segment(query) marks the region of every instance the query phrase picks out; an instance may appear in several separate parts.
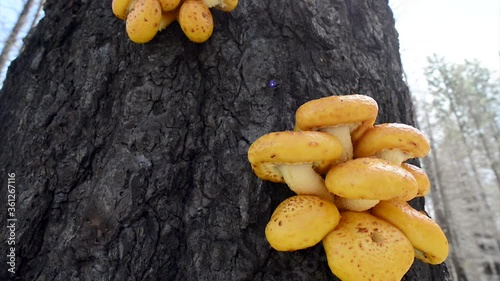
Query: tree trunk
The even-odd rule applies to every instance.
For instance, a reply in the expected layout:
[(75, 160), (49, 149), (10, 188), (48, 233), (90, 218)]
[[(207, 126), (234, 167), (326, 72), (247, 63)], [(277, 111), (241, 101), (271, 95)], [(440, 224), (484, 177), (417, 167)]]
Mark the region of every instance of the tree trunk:
[[(16, 274), (1, 270), (1, 280), (16, 276), (24, 280), (337, 280), (330, 271), (321, 245), (291, 253), (281, 253), (271, 249), (265, 239), (264, 228), (274, 208), (291, 193), (284, 185), (261, 181), (252, 172), (247, 159), (247, 149), (254, 140), (267, 132), (293, 129), (295, 110), (304, 102), (324, 96), (357, 93), (369, 95), (376, 99), (380, 106), (379, 122), (401, 122), (413, 124), (413, 109), (407, 88), (404, 84), (393, 17), (386, 1), (374, 0), (263, 1), (245, 0), (231, 14), (214, 11), (215, 30), (209, 41), (203, 44), (189, 43), (176, 23), (159, 33), (152, 42), (141, 46), (127, 40), (124, 23), (113, 17), (110, 1), (65, 1), (47, 0), (45, 7), (45, 17), (31, 34), (22, 53), (12, 64), (0, 96), (0, 156), (2, 181), (6, 184), (9, 173), (15, 173), (15, 232)], [(446, 265), (430, 266), (417, 261), (403, 280), (445, 280), (449, 279)], [(6, 244), (2, 244), (1, 264), (6, 265)], [(271, 78), (279, 82), (278, 87), (270, 88), (266, 85)], [(1, 208), (0, 217), (6, 222), (8, 208)], [(7, 190), (1, 189), (1, 198), (7, 198)], [(423, 199), (413, 204), (423, 208)], [(4, 226), (1, 235), (11, 235)]]
[[(497, 150), (494, 148), (496, 147), (500, 148), (500, 142), (493, 141), (493, 145), (490, 145), (489, 140), (495, 138), (493, 137), (490, 138), (485, 136), (486, 129), (483, 132), (481, 121), (481, 114), (486, 114), (486, 112), (478, 112), (477, 107), (471, 99), (469, 95), (465, 94), (467, 95), (462, 95), (465, 97), (465, 101), (461, 101), (466, 103), (467, 107), (476, 131), (480, 141), (482, 145), (482, 149), (485, 153), (485, 157), (496, 179), (496, 183), (498, 188), (500, 189), (500, 163), (497, 156)], [(491, 135), (496, 137), (496, 131)], [(493, 146), (493, 149), (490, 147)]]

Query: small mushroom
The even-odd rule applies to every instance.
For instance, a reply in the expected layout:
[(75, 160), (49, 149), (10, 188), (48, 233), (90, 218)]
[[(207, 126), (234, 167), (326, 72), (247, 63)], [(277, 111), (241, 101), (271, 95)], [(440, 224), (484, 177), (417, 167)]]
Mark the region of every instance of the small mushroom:
[(163, 30), (164, 29), (177, 19), (178, 15), (178, 9), (174, 9), (176, 10), (166, 12), (162, 12), (162, 19), (159, 27), (159, 31)]
[(341, 213), (341, 218), (337, 227), (328, 234), (323, 240), (323, 245), (326, 253), (328, 264), (333, 274), (342, 280), (368, 280), (377, 281), (400, 280), (409, 269), (414, 261), (413, 248), (407, 237), (399, 230), (391, 224), (373, 216), (365, 212), (353, 212), (347, 211)]
[(202, 0), (205, 5), (210, 8), (215, 8), (218, 10), (220, 10), (226, 12), (230, 12), (236, 8), (237, 5), (238, 7), (238, 0)]
[(334, 201), (333, 194), (329, 193), (324, 184), (324, 180), (318, 173), (324, 173), (329, 165), (339, 157), (341, 153), (341, 144), (337, 138), (326, 133), (309, 131), (295, 132), (286, 131), (282, 132), (274, 132), (262, 136), (253, 143), (248, 150), (248, 158), (252, 166), (254, 173), (261, 179), (276, 182), (285, 182), (289, 186), (291, 190), (298, 194), (311, 195), (315, 195), (332, 202)]
[(269, 222), (266, 227), (265, 232), (266, 237), (271, 246), (276, 250), (281, 251), (293, 251), (303, 249), (314, 246), (324, 238), (326, 234), (335, 228), (339, 222), (340, 218), (339, 212), (334, 204), (315, 196), (301, 195), (296, 195), (285, 200), (277, 207), (273, 213)]
[(158, 31), (162, 17), (162, 13), (160, 3), (156, 0), (136, 0), (136, 1), (129, 13), (126, 20), (126, 30), (129, 37), (133, 42), (138, 43), (144, 43), (148, 42), (153, 39)]
[(238, 4), (238, 0), (222, 0), (221, 3), (216, 5), (215, 8), (216, 9), (226, 12), (230, 12), (234, 10), (237, 6)]
[(378, 111), (377, 102), (370, 97), (362, 95), (347, 95), (345, 96), (331, 96), (310, 101), (305, 103), (298, 108), (296, 112), (296, 120), (295, 131), (307, 131), (311, 130), (327, 132), (338, 137), (342, 144), (343, 148), (343, 153), (338, 162), (344, 162), (352, 158), (353, 154), (353, 148), (352, 143), (356, 141), (365, 131), (373, 125), (376, 119)]
[(449, 252), (449, 247), (447, 239), (441, 228), (430, 218), (424, 213), (413, 209), (407, 202), (396, 200), (382, 201), (371, 210), (372, 214), (392, 224), (402, 231), (407, 236), (414, 248), (414, 254), (416, 258), (421, 260), (426, 263), (433, 264), (439, 264), (445, 261)]
[(429, 153), (430, 147), (429, 142), (425, 136), (417, 129), (409, 125), (396, 123), (387, 123), (373, 126), (373, 127), (367, 130), (354, 146), (354, 158), (375, 156), (384, 159), (388, 160), (395, 164), (399, 165), (406, 160), (411, 158), (424, 157)]
[(184, 33), (192, 42), (199, 43), (205, 42), (212, 34), (214, 26), (212, 15), (208, 7), (201, 1), (188, 0), (181, 4), (178, 16), (178, 21)]
[(206, 6), (210, 8), (214, 7), (219, 10), (226, 12), (230, 12), (235, 9), (238, 3), (238, 0), (202, 0)]
[(125, 20), (130, 10), (133, 6), (135, 2), (135, 0), (113, 0), (112, 3), (112, 10), (116, 17), (120, 19)]
[(180, 0), (158, 0), (161, 6), (163, 12), (167, 12), (175, 10), (179, 5), (180, 4)]
[(325, 179), (325, 183), (329, 191), (334, 194), (344, 198), (356, 199), (385, 200), (393, 199), (410, 200), (416, 196), (418, 188), (415, 178), (407, 171), (399, 166), (393, 164), (386, 160), (374, 158), (359, 158), (333, 166), (328, 172)]
[(410, 172), (416, 180), (417, 182), (418, 188), (417, 197), (422, 197), (428, 194), (430, 190), (430, 181), (427, 175), (424, 170), (414, 165), (406, 163), (402, 163), (401, 167)]

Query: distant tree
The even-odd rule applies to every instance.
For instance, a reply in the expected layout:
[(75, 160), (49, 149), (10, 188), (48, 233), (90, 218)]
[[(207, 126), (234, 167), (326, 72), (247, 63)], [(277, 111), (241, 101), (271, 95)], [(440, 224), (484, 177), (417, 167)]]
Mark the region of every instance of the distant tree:
[(22, 10), (19, 15), (16, 22), (13, 27), (8, 36), (6, 40), (3, 44), (3, 47), (0, 53), (0, 71), (4, 69), (8, 60), (9, 56), (17, 41), (20, 32), (25, 25), (29, 18), (28, 16), (31, 9), (35, 5), (36, 0), (27, 0), (24, 5)]
[[(481, 66), (478, 61), (466, 61), (460, 65), (446, 62), (444, 58), (436, 56), (428, 57), (428, 65), (425, 70), (429, 87), (429, 100), (421, 102), (421, 124), (429, 136), (433, 139), (431, 157), (425, 161), (432, 170), (431, 174), (436, 182), (432, 197), (442, 199), (442, 203), (437, 208), (438, 219), (448, 220), (444, 225), (449, 227), (449, 237), (453, 246), (451, 256), (459, 280), (467, 280), (481, 278), (481, 274), (500, 276), (500, 272), (490, 269), (500, 265), (500, 259), (495, 258), (500, 254), (500, 243), (497, 218), (500, 211), (498, 204), (500, 185), (500, 162), (499, 119), (500, 105), (498, 101), (499, 89), (490, 70)], [(455, 232), (456, 228), (464, 231)], [(467, 217), (469, 221), (463, 221)]]
[[(466, 144), (481, 154), (486, 161), (479, 161), (482, 168), (488, 165), (495, 177), (496, 184), (500, 189), (500, 132), (497, 120), (500, 113), (500, 105), (498, 101), (499, 87), (492, 79), (489, 69), (482, 67), (478, 61), (466, 61), (462, 64), (452, 64), (444, 62), (444, 58), (435, 57), (429, 57), (429, 65), (426, 69), (426, 73), (430, 91), (436, 104), (442, 110), (438, 110), (438, 118), (449, 118), (450, 114), (455, 118), (458, 127)], [(475, 152), (471, 150), (471, 155)], [(473, 170), (477, 173), (477, 169)]]

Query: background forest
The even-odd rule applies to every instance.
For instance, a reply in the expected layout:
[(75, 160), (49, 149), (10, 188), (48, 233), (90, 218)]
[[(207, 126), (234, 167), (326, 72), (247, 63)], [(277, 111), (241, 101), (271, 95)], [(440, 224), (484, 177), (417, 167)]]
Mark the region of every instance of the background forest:
[(447, 63), (442, 57), (434, 56), (428, 58), (428, 65), (425, 69), (428, 85), (428, 92), (416, 103), (418, 107), (418, 120), (420, 127), (431, 140), (431, 154), (423, 160), (423, 165), (430, 177), (433, 184), (433, 190), (428, 198), (427, 204), (433, 208), (432, 214), (444, 228), (452, 244), (452, 252), (447, 263), (456, 274), (457, 280), (499, 280), (500, 272), (500, 176), (500, 140), (499, 121), (500, 103), (499, 80), (488, 69), (483, 67), (476, 61), (466, 61), (461, 64)]
[[(447, 55), (436, 50), (436, 54), (428, 54), (426, 61), (418, 61), (423, 67), (418, 68), (423, 78), (415, 85), (411, 77), (405, 77), (410, 85), (417, 110), (417, 120), (420, 128), (431, 140), (432, 147), (431, 154), (421, 162), (432, 181), (432, 192), (426, 197), (428, 212), (443, 227), (451, 245), (451, 251), (447, 263), (455, 280), (500, 280), (500, 76), (497, 69), (490, 69), (491, 62), (485, 63), (472, 57), (465, 57), (459, 62), (448, 60)], [(8, 65), (22, 50), (22, 40), (43, 16), (42, 4), (44, 0), (18, 0), (0, 2), (0, 86), (5, 76)], [(396, 19), (402, 13), (405, 1), (391, 1)], [(404, 46), (405, 34), (400, 30), (400, 37)], [(404, 68), (412, 68), (405, 60), (403, 60)], [(500, 10), (497, 9), (497, 23), (500, 19)], [(497, 53), (496, 65), (500, 66), (500, 61)], [(500, 42), (497, 31), (497, 43)]]

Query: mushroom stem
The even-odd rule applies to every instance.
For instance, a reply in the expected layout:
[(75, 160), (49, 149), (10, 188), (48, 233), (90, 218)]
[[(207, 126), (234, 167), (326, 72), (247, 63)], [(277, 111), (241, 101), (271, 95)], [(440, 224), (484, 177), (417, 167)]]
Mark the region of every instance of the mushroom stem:
[(389, 161), (394, 164), (399, 166), (405, 161), (413, 157), (409, 154), (400, 150), (401, 149), (387, 149), (377, 153), (376, 157)]
[(314, 195), (334, 203), (334, 195), (328, 191), (325, 185), (324, 180), (319, 174), (317, 174), (310, 164), (300, 164), (298, 165), (281, 165), (277, 167), (289, 187), (293, 191), (297, 194), (302, 195)]
[(210, 8), (215, 7), (213, 6), (224, 4), (222, 0), (202, 0), (205, 5)]
[(376, 205), (380, 202), (380, 200), (364, 199), (353, 199), (340, 197), (336, 196), (335, 199), (335, 205), (340, 209), (353, 211), (357, 211), (359, 212), (368, 210)]
[(427, 262), (429, 259), (426, 254), (422, 251), (414, 247), (414, 251), (415, 255), (416, 258), (422, 261)]
[(342, 163), (354, 158), (353, 157), (353, 147), (350, 133), (351, 129), (349, 125), (341, 125), (343, 126), (324, 127), (319, 130), (328, 133), (337, 137), (341, 143), (342, 147), (342, 153), (340, 157), (335, 163)]

